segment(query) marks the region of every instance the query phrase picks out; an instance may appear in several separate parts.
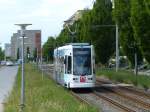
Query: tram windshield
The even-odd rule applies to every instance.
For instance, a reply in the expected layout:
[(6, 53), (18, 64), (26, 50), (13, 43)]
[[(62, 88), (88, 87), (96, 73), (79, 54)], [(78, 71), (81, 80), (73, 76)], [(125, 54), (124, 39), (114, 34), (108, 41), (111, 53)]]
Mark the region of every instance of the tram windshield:
[(92, 72), (91, 65), (91, 49), (89, 48), (74, 48), (73, 51), (73, 74), (76, 75), (91, 75), (91, 70)]

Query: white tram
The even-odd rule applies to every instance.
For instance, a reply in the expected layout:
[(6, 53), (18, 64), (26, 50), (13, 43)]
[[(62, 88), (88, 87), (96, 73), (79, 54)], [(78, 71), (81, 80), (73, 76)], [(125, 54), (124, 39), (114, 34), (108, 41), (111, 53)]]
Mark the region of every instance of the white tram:
[(95, 58), (93, 45), (89, 45), (88, 43), (73, 43), (60, 47), (56, 48), (54, 51), (54, 76), (53, 78), (60, 84), (68, 88), (90, 88), (95, 86)]

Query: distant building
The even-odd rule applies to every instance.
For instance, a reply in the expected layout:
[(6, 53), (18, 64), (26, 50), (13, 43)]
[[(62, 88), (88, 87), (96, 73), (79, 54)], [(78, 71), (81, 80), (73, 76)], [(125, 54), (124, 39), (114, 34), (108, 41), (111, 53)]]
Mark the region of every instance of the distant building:
[(72, 15), (69, 19), (65, 21), (63, 26), (64, 28), (68, 25), (73, 25), (74, 22), (80, 19), (85, 11), (89, 9), (84, 9), (86, 10), (79, 10)]
[(5, 46), (5, 57), (11, 57), (11, 44), (10, 43), (6, 43)]
[[(41, 55), (41, 30), (27, 30), (25, 31), (24, 46), (24, 56), (27, 57), (33, 57), (34, 55), (35, 50), (37, 50), (38, 57), (42, 56)], [(15, 32), (11, 38), (11, 55), (13, 59), (17, 59), (19, 57), (21, 59), (22, 43), (22, 39), (20, 34), (20, 30), (18, 30), (16, 34)]]

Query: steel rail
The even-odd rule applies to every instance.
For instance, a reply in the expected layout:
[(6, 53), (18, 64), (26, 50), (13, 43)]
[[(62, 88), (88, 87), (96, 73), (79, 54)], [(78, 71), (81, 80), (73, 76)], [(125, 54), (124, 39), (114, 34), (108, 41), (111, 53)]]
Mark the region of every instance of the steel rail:
[[(121, 89), (123, 89), (133, 93), (141, 96), (141, 94), (143, 98), (144, 97), (150, 99), (150, 94), (144, 91), (138, 90), (135, 88), (127, 87), (123, 87), (122, 85)], [(100, 82), (106, 84), (110, 84), (111, 82), (110, 81), (106, 81), (106, 79), (104, 82), (104, 80), (96, 79), (97, 82)]]
[(81, 97), (77, 94), (72, 91), (70, 91), (71, 95), (75, 97), (80, 101), (86, 104), (91, 105), (93, 104), (91, 104), (86, 100)]
[[(150, 104), (141, 100), (136, 98), (132, 96), (127, 95), (122, 92), (121, 93), (121, 89), (119, 90), (120, 89), (115, 90), (111, 88), (107, 88), (105, 87), (102, 89), (104, 89), (108, 91), (112, 92), (124, 98), (126, 98), (136, 103), (141, 105), (147, 109), (150, 109)], [(100, 84), (102, 83), (98, 81), (97, 85), (99, 83)], [(139, 95), (137, 93), (134, 94)], [(129, 90), (128, 92), (130, 92)]]
[(150, 99), (150, 94), (143, 91), (132, 88), (126, 87), (122, 87), (123, 89), (128, 91), (132, 92), (141, 96), (141, 94), (143, 98), (144, 97)]
[(124, 111), (129, 112), (136, 112), (136, 111), (129, 108), (119, 103), (104, 95), (97, 93), (99, 92), (94, 92), (93, 95), (94, 95), (105, 100), (106, 101), (107, 101), (112, 104), (116, 106), (117, 107), (118, 107)]

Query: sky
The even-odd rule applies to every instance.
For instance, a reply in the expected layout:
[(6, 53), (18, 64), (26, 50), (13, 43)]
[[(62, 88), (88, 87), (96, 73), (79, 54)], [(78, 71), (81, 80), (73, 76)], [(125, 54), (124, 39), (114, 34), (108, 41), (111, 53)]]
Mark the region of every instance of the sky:
[(0, 0), (0, 44), (1, 42), (0, 47), (1, 45), (4, 49), (4, 44), (6, 43), (10, 43), (11, 36), (21, 28), (18, 27), (13, 24), (24, 23), (30, 23), (33, 25), (26, 28), (29, 30), (39, 30), (39, 28), (42, 32), (42, 42), (46, 42), (48, 36), (58, 36), (62, 28), (64, 21), (68, 19), (71, 16), (78, 10), (81, 10), (85, 8), (92, 8), (94, 0)]

